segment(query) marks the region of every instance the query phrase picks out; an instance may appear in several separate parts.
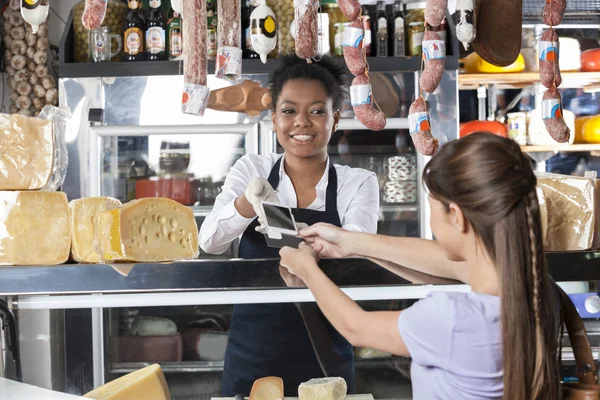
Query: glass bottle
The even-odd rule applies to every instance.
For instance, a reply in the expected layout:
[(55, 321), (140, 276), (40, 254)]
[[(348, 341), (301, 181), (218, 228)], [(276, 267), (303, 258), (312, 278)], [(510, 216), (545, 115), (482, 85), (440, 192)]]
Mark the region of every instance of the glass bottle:
[(166, 43), (166, 23), (161, 11), (161, 0), (150, 0), (149, 4), (150, 6), (150, 10), (147, 23), (146, 37), (147, 59), (150, 61), (167, 60)]
[(126, 17), (124, 36), (123, 45), (124, 43), (124, 61), (140, 61), (145, 59), (144, 46), (144, 40), (145, 24), (141, 9), (141, 3), (137, 0), (129, 0), (128, 3), (129, 11)]
[(376, 57), (388, 57), (388, 23), (386, 11), (386, 5), (385, 1), (377, 1), (376, 24)]
[(393, 57), (400, 57), (405, 56), (405, 33), (404, 20), (402, 12), (402, 0), (398, 0), (394, 2), (393, 11)]
[(171, 19), (168, 22), (168, 46), (169, 60), (173, 60), (180, 59), (182, 55), (183, 51), (183, 38), (182, 33), (181, 18), (179, 14), (173, 11)]

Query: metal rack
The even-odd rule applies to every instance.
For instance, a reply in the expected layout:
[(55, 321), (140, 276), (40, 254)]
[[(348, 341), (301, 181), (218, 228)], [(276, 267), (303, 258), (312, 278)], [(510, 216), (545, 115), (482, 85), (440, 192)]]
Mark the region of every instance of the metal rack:
[[(567, 3), (567, 7), (565, 15), (563, 19), (563, 23), (568, 24), (576, 24), (581, 23), (592, 24), (596, 24), (600, 23), (600, 0), (569, 0)], [(523, 23), (540, 23), (542, 20), (542, 14), (545, 2), (545, 0), (523, 0)]]

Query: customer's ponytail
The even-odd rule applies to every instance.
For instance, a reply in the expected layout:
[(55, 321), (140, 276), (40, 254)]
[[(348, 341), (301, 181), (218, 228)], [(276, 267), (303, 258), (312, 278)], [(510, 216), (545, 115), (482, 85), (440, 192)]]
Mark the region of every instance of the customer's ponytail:
[(447, 144), (440, 151), (429, 163), (424, 174), (424, 183), (433, 197), (446, 204), (454, 203), (459, 206), (476, 233), (482, 246), (497, 268), (500, 284), (503, 360), (504, 400), (556, 400), (560, 399), (559, 382), (559, 373), (556, 360), (558, 341), (558, 317), (557, 300), (548, 275), (543, 249), (539, 207), (536, 194), (536, 179), (528, 160), (514, 141), (487, 134), (477, 133)]

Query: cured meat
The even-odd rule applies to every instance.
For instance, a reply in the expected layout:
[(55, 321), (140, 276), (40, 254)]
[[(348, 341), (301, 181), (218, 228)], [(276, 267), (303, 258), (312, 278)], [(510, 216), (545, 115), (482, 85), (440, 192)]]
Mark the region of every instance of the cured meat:
[(562, 21), (566, 8), (566, 0), (546, 0), (543, 12), (543, 20), (545, 24), (551, 26), (555, 26), (559, 25)]
[(183, 38), (185, 59), (184, 60), (184, 88), (182, 102), (182, 112), (202, 116), (204, 113), (209, 95), (209, 90), (207, 86), (207, 20), (205, 0), (188, 0), (183, 2), (183, 14), (187, 16), (186, 21), (183, 25)]
[(560, 92), (553, 86), (547, 90), (543, 97), (542, 104), (542, 117), (546, 128), (552, 138), (559, 143), (565, 143), (569, 141), (570, 135), (570, 131), (563, 118)]
[(446, 54), (445, 43), (440, 37), (438, 33), (431, 31), (425, 31), (424, 40), (422, 45), (425, 67), (420, 78), (420, 88), (426, 92), (431, 93), (435, 91), (439, 85), (443, 77)]
[(310, 59), (317, 56), (318, 50), (318, 14), (319, 0), (294, 0), (295, 15), (295, 19), (297, 26), (297, 32), (295, 44), (296, 48), (296, 55), (301, 58), (306, 59)]
[(539, 43), (539, 71), (542, 84), (547, 88), (553, 87), (553, 85), (557, 87), (561, 85), (562, 81), (559, 65), (559, 38), (557, 33), (552, 28), (544, 32)]
[(217, 31), (218, 43), (216, 62), (216, 77), (221, 79), (232, 80), (240, 79), (242, 67), (241, 32), (241, 18), (240, 1), (234, 1), (228, 2), (222, 1), (217, 1), (218, 13), (218, 27)]
[(437, 139), (432, 135), (428, 107), (426, 102), (422, 97), (418, 97), (412, 104), (409, 110), (409, 131), (416, 149), (422, 154), (428, 156), (434, 155), (437, 151), (439, 145)]
[(345, 29), (343, 35), (343, 42), (342, 42), (344, 58), (346, 64), (351, 73), (356, 76), (364, 74), (367, 68), (366, 56), (364, 48), (364, 33), (363, 24), (361, 19), (357, 19), (348, 25)]
[(352, 21), (356, 20), (359, 16), (361, 12), (361, 5), (358, 0), (338, 0), (338, 5), (340, 9), (344, 15), (348, 20)]
[(107, 6), (107, 0), (86, 0), (85, 7), (82, 16), (82, 22), (84, 27), (89, 30), (95, 29), (99, 28), (102, 24), (104, 20), (106, 12)]
[(432, 26), (436, 27), (440, 25), (442, 21), (445, 16), (447, 7), (447, 0), (427, 0), (425, 12), (425, 22)]
[(371, 92), (371, 85), (367, 75), (361, 75), (354, 78), (350, 89), (351, 99), (351, 103), (357, 119), (366, 127), (376, 131), (384, 129), (386, 124), (386, 119), (385, 115), (382, 111), (376, 110), (373, 106), (373, 100)]

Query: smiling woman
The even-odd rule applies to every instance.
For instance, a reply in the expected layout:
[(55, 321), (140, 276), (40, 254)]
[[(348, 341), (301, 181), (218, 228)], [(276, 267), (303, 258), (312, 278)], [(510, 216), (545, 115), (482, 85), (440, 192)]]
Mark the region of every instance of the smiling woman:
[[(222, 253), (233, 240), (240, 237), (239, 257), (253, 259), (278, 257), (278, 249), (268, 247), (264, 235), (264, 218), (260, 205), (262, 201), (276, 202), (291, 208), (296, 222), (310, 225), (320, 222), (327, 222), (348, 230), (375, 233), (379, 209), (379, 190), (375, 174), (365, 170), (332, 164), (327, 153), (327, 145), (339, 122), (341, 104), (347, 92), (347, 81), (344, 67), (333, 59), (324, 56), (320, 61), (309, 63), (293, 55), (282, 58), (282, 66), (270, 76), (269, 87), (273, 101), (273, 126), (285, 154), (272, 154), (268, 156), (248, 155), (241, 158), (232, 168), (225, 181), (222, 193), (217, 197), (214, 208), (201, 227), (200, 240), (202, 249), (210, 253)], [(286, 396), (296, 397), (299, 384), (312, 378), (328, 376), (340, 376), (346, 379), (349, 394), (354, 392), (354, 375), (352, 346), (314, 309), (310, 310), (290, 304), (235, 305), (225, 360), (222, 391), (225, 396), (248, 395), (254, 380), (271, 375), (280, 376), (285, 381)]]

